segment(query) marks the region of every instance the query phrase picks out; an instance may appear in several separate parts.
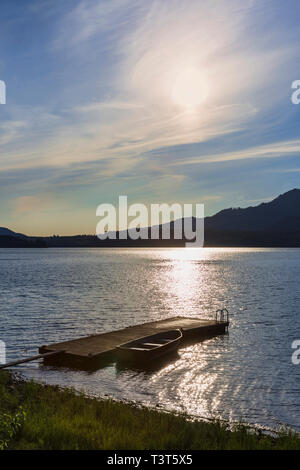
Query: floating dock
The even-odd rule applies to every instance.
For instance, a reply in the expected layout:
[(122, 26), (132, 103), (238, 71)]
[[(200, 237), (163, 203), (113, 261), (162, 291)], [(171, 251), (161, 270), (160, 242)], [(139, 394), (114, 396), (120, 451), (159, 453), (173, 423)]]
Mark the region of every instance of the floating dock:
[(208, 320), (191, 317), (184, 317), (179, 316), (128, 327), (123, 329), (94, 335), (68, 341), (41, 346), (39, 349), (40, 354), (59, 352), (57, 355), (53, 354), (45, 358), (45, 363), (73, 367), (86, 368), (101, 367), (101, 363), (107, 363), (112, 362), (118, 345), (126, 342), (167, 330), (181, 328), (183, 331), (183, 342), (192, 342), (196, 341), (223, 334), (227, 331), (229, 323), (228, 318), (220, 320)]

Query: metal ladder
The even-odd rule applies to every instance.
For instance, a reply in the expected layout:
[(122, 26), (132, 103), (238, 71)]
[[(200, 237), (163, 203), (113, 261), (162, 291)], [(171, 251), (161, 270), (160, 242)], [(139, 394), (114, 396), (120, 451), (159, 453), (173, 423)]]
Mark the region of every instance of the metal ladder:
[(222, 309), (220, 309), (216, 310), (215, 319), (216, 323), (227, 323), (227, 327), (228, 329), (229, 319), (229, 312), (226, 307)]

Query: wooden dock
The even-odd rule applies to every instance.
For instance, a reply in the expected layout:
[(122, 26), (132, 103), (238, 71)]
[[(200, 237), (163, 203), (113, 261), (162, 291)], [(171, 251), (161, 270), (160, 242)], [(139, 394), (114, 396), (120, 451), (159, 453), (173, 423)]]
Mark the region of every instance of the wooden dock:
[(101, 362), (107, 363), (112, 361), (115, 353), (116, 346), (122, 343), (142, 337), (154, 334), (165, 330), (181, 328), (183, 331), (183, 342), (199, 340), (226, 333), (229, 324), (228, 320), (207, 320), (196, 318), (179, 316), (128, 327), (123, 329), (94, 335), (77, 339), (48, 345), (43, 345), (38, 349), (41, 354), (59, 351), (63, 351), (63, 354), (54, 355), (49, 357), (45, 362), (50, 364), (71, 366), (72, 367), (93, 367), (100, 366)]

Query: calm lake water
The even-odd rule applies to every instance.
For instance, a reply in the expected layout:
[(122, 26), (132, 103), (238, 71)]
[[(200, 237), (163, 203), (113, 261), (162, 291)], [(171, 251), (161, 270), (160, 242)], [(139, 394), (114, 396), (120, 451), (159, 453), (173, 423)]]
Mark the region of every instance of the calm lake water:
[(177, 315), (212, 318), (217, 308), (227, 306), (231, 314), (229, 334), (179, 349), (177, 359), (151, 371), (139, 371), (120, 369), (113, 365), (92, 373), (46, 367), (36, 362), (14, 368), (26, 376), (49, 383), (71, 386), (95, 395), (106, 395), (185, 412), (191, 415), (239, 420), (275, 427), (284, 422), (300, 431), (300, 365), (293, 365), (291, 360), (293, 340), (300, 339), (300, 288), (300, 249), (172, 249), (0, 249), (0, 288), (1, 312), (0, 339), (6, 341), (8, 361), (35, 353), (39, 345), (117, 329), (135, 324)]

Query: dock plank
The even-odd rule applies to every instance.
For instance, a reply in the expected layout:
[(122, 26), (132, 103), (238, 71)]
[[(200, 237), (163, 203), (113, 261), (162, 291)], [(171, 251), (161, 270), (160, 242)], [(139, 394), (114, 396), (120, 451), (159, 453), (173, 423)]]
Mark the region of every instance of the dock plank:
[(120, 330), (106, 332), (90, 336), (62, 342), (42, 346), (38, 349), (41, 353), (45, 353), (60, 350), (64, 350), (66, 356), (88, 360), (95, 359), (114, 352), (116, 347), (122, 343), (170, 329), (182, 328), (185, 336), (187, 337), (192, 334), (214, 335), (221, 334), (227, 330), (228, 322), (218, 322), (214, 320), (209, 320), (191, 317), (178, 316), (174, 317), (150, 322), (134, 326), (130, 326)]

